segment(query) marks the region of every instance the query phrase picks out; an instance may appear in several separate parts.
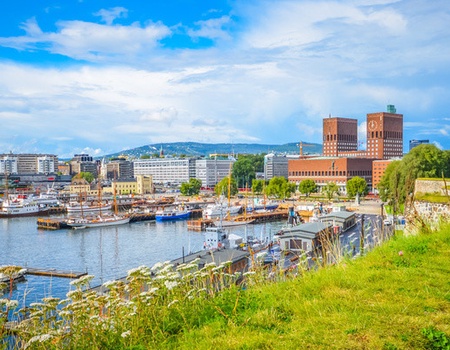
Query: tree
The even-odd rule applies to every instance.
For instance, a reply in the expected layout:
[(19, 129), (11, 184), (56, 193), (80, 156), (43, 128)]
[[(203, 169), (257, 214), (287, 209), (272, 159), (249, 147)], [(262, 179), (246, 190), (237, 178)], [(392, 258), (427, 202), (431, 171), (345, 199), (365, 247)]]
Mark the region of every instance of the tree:
[[(229, 182), (230, 176), (228, 176), (224, 178), (217, 184), (216, 183), (215, 189), (214, 189), (217, 196), (221, 196), (222, 195), (226, 197), (228, 197), (228, 192)], [(236, 181), (233, 177), (231, 177), (230, 184), (230, 196), (234, 196), (238, 193), (238, 189)]]
[(295, 183), (289, 183), (286, 179), (285, 177), (281, 176), (277, 177), (273, 177), (266, 188), (266, 194), (270, 196), (271, 195), (272, 195), (278, 198), (282, 198), (284, 199), (291, 196), (291, 194), (295, 192), (296, 187)]
[(94, 175), (92, 173), (88, 172), (81, 172), (76, 175), (76, 178), (85, 179), (88, 183), (92, 183), (94, 180)]
[(140, 156), (140, 159), (150, 159), (151, 156), (148, 154), (144, 154)]
[(185, 195), (186, 196), (198, 195), (200, 193), (200, 189), (202, 185), (202, 184), (201, 180), (195, 178), (191, 178), (188, 183), (184, 182), (181, 185), (180, 190), (181, 194)]
[(333, 182), (329, 182), (328, 184), (323, 187), (322, 191), (327, 195), (328, 200), (332, 200), (331, 199), (335, 194), (339, 194), (339, 187)]
[(233, 169), (232, 171), (233, 175), (237, 180), (238, 186), (243, 188), (252, 183), (252, 180), (256, 178), (256, 171), (261, 171), (262, 172), (264, 168), (264, 155), (257, 155), (249, 154), (247, 155), (240, 155), (236, 162), (233, 165)]
[(306, 180), (301, 181), (299, 185), (299, 189), (300, 193), (305, 194), (308, 198), (310, 194), (313, 193), (317, 192), (317, 186), (315, 182), (313, 180), (309, 179), (304, 179)]
[(356, 176), (347, 181), (346, 187), (347, 193), (349, 197), (354, 197), (358, 194), (361, 196), (366, 195), (368, 192), (368, 188), (366, 180), (358, 176)]
[(255, 193), (259, 194), (263, 193), (265, 186), (265, 180), (252, 179), (252, 191)]
[(387, 168), (378, 186), (380, 197), (383, 201), (388, 202), (393, 206), (394, 211), (398, 210), (399, 206), (405, 203), (407, 198), (414, 193), (415, 180), (420, 177), (431, 178), (438, 178), (450, 176), (450, 159), (448, 151), (444, 151), (440, 150), (435, 146), (431, 144), (423, 144), (413, 148), (401, 161), (393, 161)]

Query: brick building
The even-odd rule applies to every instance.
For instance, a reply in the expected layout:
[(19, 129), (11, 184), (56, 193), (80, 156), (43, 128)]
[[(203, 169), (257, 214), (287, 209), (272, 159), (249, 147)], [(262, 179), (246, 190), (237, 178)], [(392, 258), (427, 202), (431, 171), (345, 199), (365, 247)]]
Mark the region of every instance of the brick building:
[(357, 119), (331, 117), (323, 119), (323, 156), (336, 156), (344, 152), (357, 151), (358, 142), (357, 137)]
[(362, 158), (338, 157), (317, 157), (311, 158), (289, 161), (288, 167), (289, 181), (299, 183), (306, 179), (311, 179), (316, 183), (320, 190), (331, 181), (338, 185), (340, 193), (346, 193), (346, 182), (353, 177), (358, 176), (365, 179), (369, 187), (372, 185), (372, 159)]
[(386, 160), (402, 157), (403, 153), (403, 114), (397, 114), (394, 105), (388, 105), (387, 112), (367, 113), (367, 144), (366, 151), (358, 150), (357, 129), (357, 120), (348, 118), (324, 118), (323, 123), (323, 157), (307, 158), (296, 160), (290, 160), (288, 164), (288, 181), (298, 183), (306, 179), (312, 179), (321, 188), (330, 182), (336, 183), (341, 193), (346, 193), (346, 182), (356, 175), (365, 179), (369, 187), (373, 189), (379, 182), (388, 164)]

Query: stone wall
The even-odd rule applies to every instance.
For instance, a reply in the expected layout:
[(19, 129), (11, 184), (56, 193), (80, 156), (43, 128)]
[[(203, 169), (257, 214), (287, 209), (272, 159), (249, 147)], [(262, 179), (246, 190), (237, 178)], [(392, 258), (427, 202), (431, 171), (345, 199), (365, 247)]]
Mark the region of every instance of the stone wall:
[[(446, 189), (445, 188), (444, 181), (441, 179), (427, 180), (429, 179), (417, 179), (415, 182), (415, 194), (418, 193), (427, 193), (434, 194), (434, 193), (442, 195), (447, 195)], [(450, 186), (450, 179), (446, 180), (447, 187)], [(449, 195), (450, 193), (450, 188), (449, 190)]]

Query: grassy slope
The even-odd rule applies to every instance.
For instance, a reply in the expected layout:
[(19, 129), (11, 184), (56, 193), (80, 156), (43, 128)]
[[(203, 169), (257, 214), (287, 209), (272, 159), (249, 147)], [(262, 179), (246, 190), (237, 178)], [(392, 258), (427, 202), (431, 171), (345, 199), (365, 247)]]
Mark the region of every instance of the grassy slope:
[(340, 265), (309, 273), (303, 277), (286, 282), (253, 287), (241, 292), (239, 296), (231, 292), (218, 302), (217, 315), (198, 328), (187, 330), (163, 347), (178, 349), (425, 349), (427, 342), (420, 330), (431, 326), (450, 335), (450, 227), (439, 232), (429, 236), (397, 237), (362, 258), (346, 261)]

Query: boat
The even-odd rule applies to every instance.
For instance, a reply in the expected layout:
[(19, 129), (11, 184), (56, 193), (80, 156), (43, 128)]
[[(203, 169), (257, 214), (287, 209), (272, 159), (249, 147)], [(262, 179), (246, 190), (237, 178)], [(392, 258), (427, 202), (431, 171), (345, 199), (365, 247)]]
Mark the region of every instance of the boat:
[(191, 211), (186, 209), (175, 209), (171, 210), (162, 210), (156, 211), (155, 216), (156, 221), (180, 220), (189, 218), (191, 214)]
[(279, 205), (277, 202), (271, 201), (262, 201), (264, 202), (259, 202), (251, 206), (247, 206), (246, 210), (249, 212), (256, 211), (254, 212), (271, 211), (277, 209)]
[[(86, 228), (100, 227), (111, 226), (115, 226), (125, 224), (130, 222), (130, 216), (126, 215), (119, 215), (118, 213), (116, 197), (116, 188), (114, 184), (114, 214), (103, 214), (102, 212), (104, 205), (98, 205), (99, 209), (98, 208), (99, 213), (97, 216), (87, 217), (84, 216), (84, 206), (80, 205), (82, 216), (73, 218), (67, 220), (67, 225), (73, 228), (79, 228), (77, 229)], [(98, 188), (99, 196), (98, 203), (102, 203), (101, 196), (101, 190), (100, 179), (99, 182), (99, 190)]]
[(112, 214), (114, 215), (100, 215), (93, 217), (82, 217), (74, 218), (67, 220), (67, 225), (75, 229), (90, 228), (96, 227), (113, 226), (129, 223), (131, 217), (127, 216), (118, 215)]
[(242, 210), (242, 206), (240, 205), (229, 205), (222, 203), (218, 203), (214, 204), (210, 204), (205, 208), (203, 212), (203, 216), (208, 219), (215, 218), (225, 215), (226, 216), (232, 215), (236, 215)]
[(108, 211), (112, 209), (112, 205), (110, 204), (103, 204), (105, 203), (89, 205), (85, 204), (81, 204), (77, 202), (75, 203), (72, 202), (67, 205), (66, 206), (67, 213), (70, 214), (92, 213), (93, 213), (105, 211)]
[(44, 206), (40, 205), (36, 202), (32, 200), (28, 199), (26, 195), (22, 195), (11, 196), (8, 192), (8, 182), (7, 175), (5, 172), (5, 181), (6, 183), (4, 197), (0, 211), (0, 217), (5, 218), (14, 217), (33, 216), (46, 213), (49, 209)]

